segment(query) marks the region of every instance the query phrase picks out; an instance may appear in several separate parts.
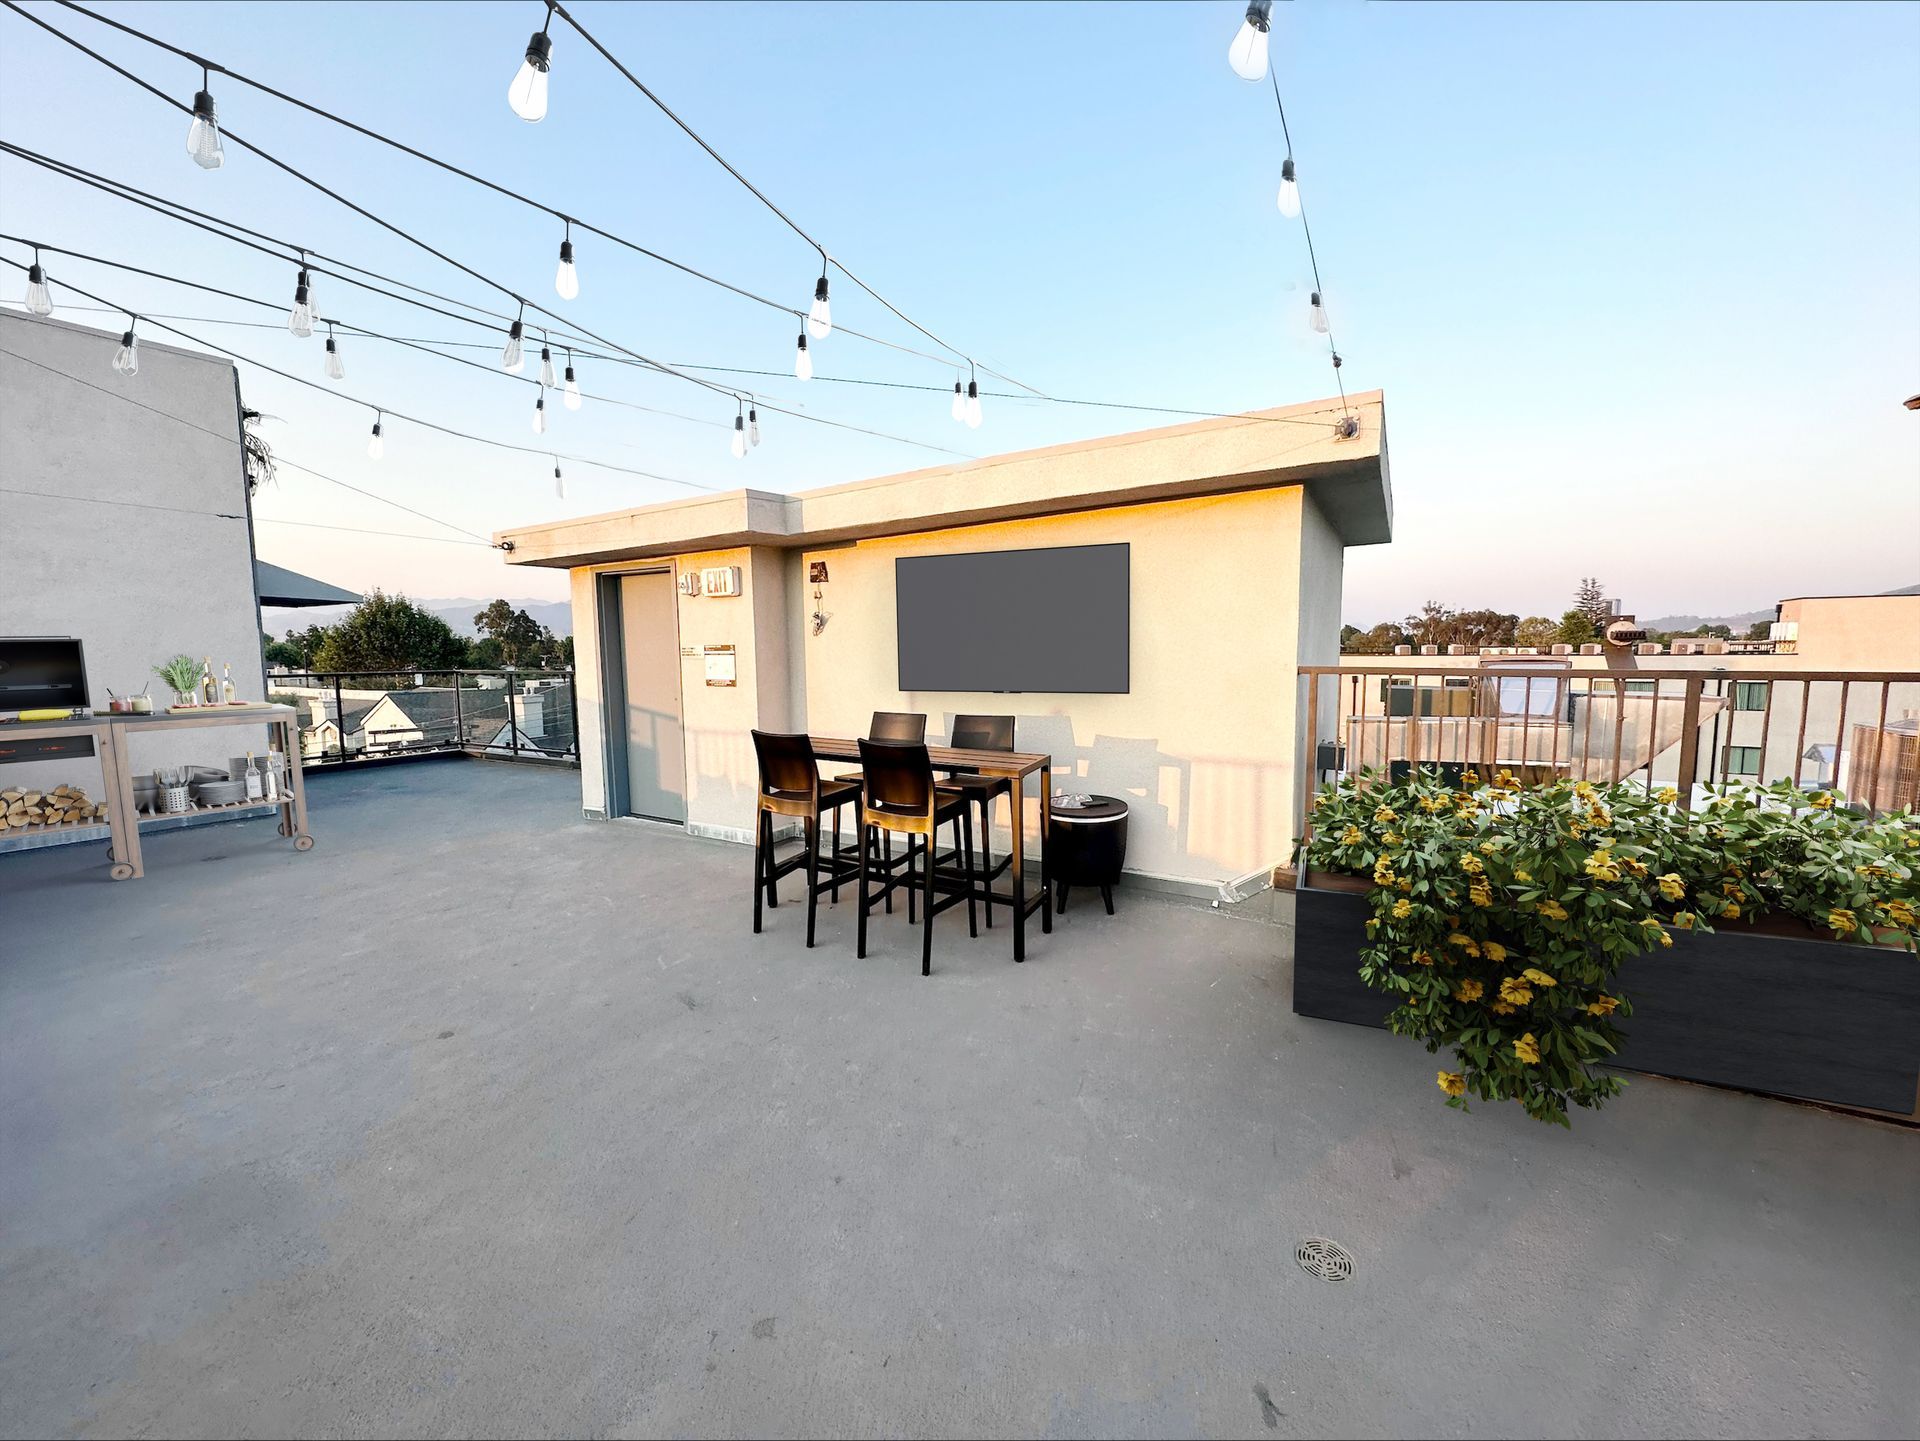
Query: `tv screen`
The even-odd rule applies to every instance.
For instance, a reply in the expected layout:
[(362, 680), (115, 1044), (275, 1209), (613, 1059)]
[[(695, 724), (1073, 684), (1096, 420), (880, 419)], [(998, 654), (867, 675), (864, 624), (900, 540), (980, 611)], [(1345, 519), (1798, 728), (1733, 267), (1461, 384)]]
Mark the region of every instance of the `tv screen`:
[(90, 701), (80, 640), (70, 638), (26, 638), (0, 637), (0, 711), (87, 707)]
[(1130, 548), (1126, 543), (896, 558), (896, 595), (899, 687), (904, 691), (1127, 693), (1130, 687)]

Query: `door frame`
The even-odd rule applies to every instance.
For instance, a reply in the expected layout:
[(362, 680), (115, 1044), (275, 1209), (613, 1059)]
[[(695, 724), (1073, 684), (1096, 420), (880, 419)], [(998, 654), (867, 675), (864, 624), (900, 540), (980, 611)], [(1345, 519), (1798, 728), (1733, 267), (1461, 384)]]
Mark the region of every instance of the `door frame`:
[[(630, 810), (629, 777), (627, 749), (627, 691), (620, 587), (625, 578), (653, 574), (667, 574), (675, 593), (673, 649), (677, 660), (681, 650), (677, 600), (678, 574), (676, 563), (670, 561), (660, 564), (641, 565), (595, 573), (595, 598), (601, 678), (600, 719), (604, 739), (602, 763), (607, 819), (647, 820), (651, 823), (677, 825), (684, 829), (687, 823), (633, 815)], [(676, 696), (683, 741), (685, 721), (684, 688), (677, 677)]]

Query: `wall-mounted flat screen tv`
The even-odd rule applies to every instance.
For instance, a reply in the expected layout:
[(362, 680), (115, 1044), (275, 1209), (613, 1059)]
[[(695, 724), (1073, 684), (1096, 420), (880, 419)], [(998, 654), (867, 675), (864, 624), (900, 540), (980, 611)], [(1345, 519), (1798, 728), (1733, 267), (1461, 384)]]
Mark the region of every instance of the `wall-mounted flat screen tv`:
[(1130, 548), (1126, 543), (896, 558), (895, 571), (899, 686), (904, 691), (1127, 693), (1130, 688)]

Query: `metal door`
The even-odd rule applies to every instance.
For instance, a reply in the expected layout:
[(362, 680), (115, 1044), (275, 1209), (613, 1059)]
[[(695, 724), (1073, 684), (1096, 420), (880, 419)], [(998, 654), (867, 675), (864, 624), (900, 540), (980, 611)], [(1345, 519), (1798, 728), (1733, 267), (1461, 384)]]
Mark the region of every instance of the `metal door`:
[(671, 571), (658, 571), (618, 577), (619, 654), (624, 705), (613, 708), (616, 721), (624, 712), (624, 814), (681, 823), (686, 821), (685, 753), (682, 726), (676, 585)]

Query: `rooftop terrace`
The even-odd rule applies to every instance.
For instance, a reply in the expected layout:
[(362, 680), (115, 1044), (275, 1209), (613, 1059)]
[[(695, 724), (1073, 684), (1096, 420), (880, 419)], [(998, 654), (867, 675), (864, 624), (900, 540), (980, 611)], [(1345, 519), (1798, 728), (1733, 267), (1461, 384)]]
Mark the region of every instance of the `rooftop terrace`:
[[(582, 823), (574, 774), (455, 759), (313, 777), (314, 852), (296, 856), (261, 821), (153, 835), (143, 882), (108, 884), (97, 846), (0, 859), (0, 951), (0, 1431), (9, 1434), (1454, 1434), (1913, 1434), (1920, 1429), (1920, 1247), (1912, 1222), (1920, 1144), (1891, 1125), (1648, 1077), (1567, 1134), (1505, 1109), (1446, 1111), (1417, 1045), (1291, 1014), (1287, 930), (1123, 891), (1117, 918), (1081, 902), (1015, 967), (1001, 941), (968, 942), (960, 910), (941, 916), (930, 980), (903, 915), (876, 919), (869, 959), (852, 956), (852, 907), (821, 908), (819, 947), (802, 949), (803, 910), (783, 906), (755, 939), (745, 850), (638, 823)], [(1346, 1285), (1313, 1280), (1291, 1258), (1305, 1236), (1333, 1237), (1358, 1260)]]

